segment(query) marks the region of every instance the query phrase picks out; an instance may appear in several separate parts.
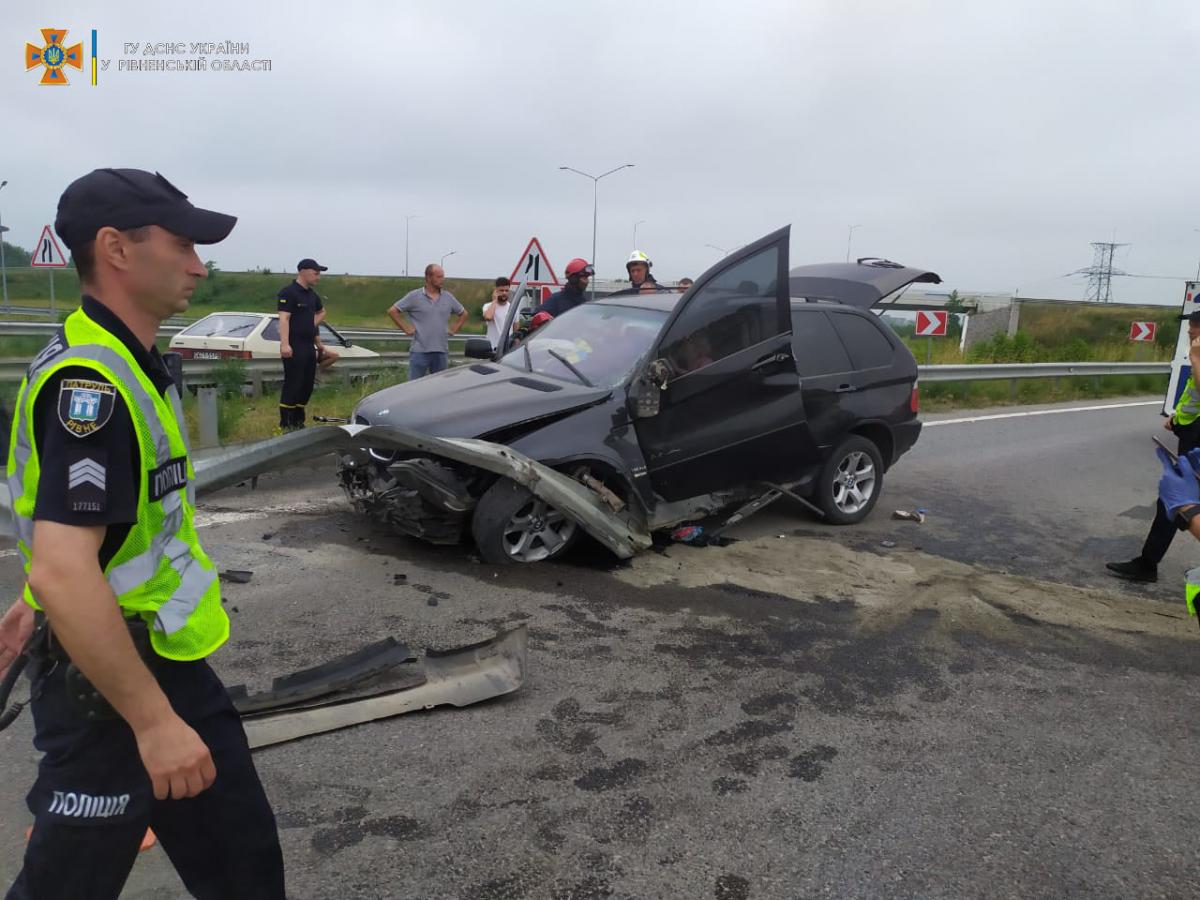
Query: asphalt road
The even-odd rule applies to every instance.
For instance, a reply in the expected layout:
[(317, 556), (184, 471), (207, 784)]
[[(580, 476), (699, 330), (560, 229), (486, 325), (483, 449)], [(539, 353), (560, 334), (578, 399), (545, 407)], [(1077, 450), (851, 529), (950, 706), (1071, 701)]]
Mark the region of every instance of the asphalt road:
[[(354, 516), (330, 485), (326, 469), (297, 470), (215, 496), (203, 509), (202, 540), (220, 567), (254, 570), (251, 584), (225, 586), (234, 637), (213, 660), (228, 682), (262, 686), (269, 678), (392, 633), (418, 647), (464, 644), (521, 621), (531, 629), (530, 681), (517, 695), (471, 708), (410, 715), (261, 751), (256, 760), (280, 822), (292, 897), (553, 898), (1188, 897), (1200, 889), (1200, 865), (1192, 845), (1199, 812), (1190, 771), (1198, 736), (1191, 695), (1200, 680), (1196, 628), (1178, 616), (1181, 571), (1200, 549), (1180, 540), (1151, 590), (1132, 589), (1098, 574), (1104, 559), (1133, 555), (1147, 525), (1156, 477), (1149, 439), (1159, 421), (1152, 406), (933, 426), (892, 474), (877, 514), (860, 528), (830, 529), (791, 509), (774, 508), (741, 525), (731, 548), (669, 549), (622, 568), (584, 546), (562, 564), (500, 571), (473, 561), (467, 548), (435, 548), (385, 534)], [(22, 798), (35, 764), (28, 715), (0, 738), (0, 883), (15, 873), (27, 817)], [(161, 849), (141, 858), (124, 895), (133, 899), (182, 895)], [(1079, 606), (1080, 623), (1024, 614), (983, 591), (988, 584)], [(750, 589), (755, 571), (736, 572), (739, 547), (775, 556), (795, 577), (775, 590)], [(702, 568), (733, 567), (704, 587), (636, 584), (651, 565)], [(908, 559), (933, 568), (948, 559), (982, 564), (976, 569), (944, 563), (966, 587), (967, 599), (939, 600), (940, 577), (901, 580)], [(821, 548), (857, 573), (836, 591), (816, 587)], [(1091, 598), (1135, 624), (1118, 630), (1086, 623)], [(0, 589), (14, 593), (20, 574), (13, 557), (0, 559)], [(893, 507), (930, 509), (925, 525), (890, 520)], [(879, 602), (894, 582), (895, 605)]]
[[(918, 547), (950, 558), (1065, 582), (1110, 587), (1124, 584), (1105, 575), (1104, 561), (1128, 559), (1138, 554), (1153, 516), (1160, 470), (1151, 437), (1158, 435), (1174, 446), (1174, 438), (1162, 428), (1158, 398), (1129, 398), (1092, 403), (1093, 411), (1072, 412), (1080, 403), (956, 412), (929, 416), (916, 450), (887, 475), (884, 494), (871, 518), (840, 539), (868, 549), (883, 540), (897, 541), (900, 549)], [(1180, 597), (1184, 571), (1200, 562), (1200, 548), (1181, 538), (1175, 541), (1163, 564), (1158, 585), (1131, 588), (1133, 595), (1172, 599)], [(783, 501), (732, 533), (746, 537), (794, 530), (803, 513)], [(925, 525), (890, 519), (893, 509), (928, 509)], [(828, 534), (830, 530), (809, 520), (805, 534)]]

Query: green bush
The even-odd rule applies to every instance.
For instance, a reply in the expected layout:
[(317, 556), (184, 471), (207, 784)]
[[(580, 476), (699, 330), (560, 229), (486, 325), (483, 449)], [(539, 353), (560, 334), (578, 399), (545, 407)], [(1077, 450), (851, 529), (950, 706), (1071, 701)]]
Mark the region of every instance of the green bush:
[(213, 372), (216, 386), (220, 397), (225, 398), (241, 396), (244, 385), (248, 379), (246, 364), (242, 359), (229, 358), (221, 360), (214, 368)]

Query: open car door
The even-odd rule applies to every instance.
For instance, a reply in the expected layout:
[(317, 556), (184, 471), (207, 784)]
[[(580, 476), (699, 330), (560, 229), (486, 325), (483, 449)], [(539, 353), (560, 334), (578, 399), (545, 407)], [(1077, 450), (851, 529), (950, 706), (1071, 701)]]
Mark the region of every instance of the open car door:
[(499, 336), (499, 346), (495, 348), (493, 358), (498, 360), (515, 347), (517, 343), (514, 339), (514, 328), (520, 316), (526, 311), (531, 315), (540, 303), (537, 287), (528, 290), (526, 280), (523, 278), (510, 292), (510, 301), (508, 305), (507, 316), (501, 326)]
[[(645, 373), (633, 383), (636, 430), (655, 492), (668, 500), (681, 500), (761, 480), (784, 480), (814, 458), (817, 451), (807, 428), (791, 340), (792, 328), (788, 276), (789, 228), (785, 227), (735, 252), (702, 275), (681, 300), (664, 327)], [(647, 390), (655, 391), (651, 407), (637, 401)]]

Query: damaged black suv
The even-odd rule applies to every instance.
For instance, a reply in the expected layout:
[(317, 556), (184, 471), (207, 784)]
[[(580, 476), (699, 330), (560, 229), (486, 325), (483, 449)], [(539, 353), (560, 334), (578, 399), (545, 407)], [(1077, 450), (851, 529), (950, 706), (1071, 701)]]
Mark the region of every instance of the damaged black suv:
[[(867, 516), (879, 498), (885, 473), (918, 439), (917, 365), (907, 347), (868, 309), (913, 282), (941, 282), (936, 273), (875, 259), (789, 268), (787, 227), (748, 245), (710, 269), (684, 294), (626, 294), (596, 299), (560, 316), (521, 342), (511, 335), (520, 304), (512, 304), (500, 348), (474, 339), (466, 352), (481, 361), (383, 390), (363, 399), (353, 414), (357, 425), (393, 425), (407, 433), (443, 438), (441, 450), (414, 442), (400, 449), (361, 449), (341, 457), (339, 480), (356, 506), (400, 531), (438, 543), (458, 543), (469, 529), (484, 559), (494, 563), (539, 561), (559, 555), (584, 529), (605, 541), (609, 523), (645, 547), (652, 532), (767, 497), (792, 495), (833, 524), (853, 524)], [(548, 485), (568, 480), (585, 504), (554, 504)]]

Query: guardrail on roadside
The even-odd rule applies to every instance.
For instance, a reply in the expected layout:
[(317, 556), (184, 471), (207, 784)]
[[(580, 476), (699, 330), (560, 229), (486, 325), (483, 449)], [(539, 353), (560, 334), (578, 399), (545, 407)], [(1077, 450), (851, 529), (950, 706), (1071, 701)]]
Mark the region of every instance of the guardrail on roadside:
[(1170, 374), (1171, 362), (1068, 362), (1066, 363), (988, 364), (973, 365), (963, 364), (918, 366), (919, 380), (925, 382), (969, 381), (980, 380), (1011, 380), (1016, 379), (1124, 375)]
[[(54, 333), (61, 327), (60, 323), (45, 322), (0, 321), (0, 337), (48, 336)], [(409, 341), (410, 337), (396, 329), (336, 328), (337, 332), (351, 341), (365, 341), (386, 342)], [(179, 325), (162, 325), (158, 332), (158, 337), (168, 339), (187, 327)], [(448, 340), (453, 344), (464, 344), (467, 339), (474, 337), (484, 337), (484, 334), (460, 334), (448, 336)]]
[[(1067, 363), (953, 365), (918, 366), (919, 380), (926, 383), (937, 382), (991, 380), (1015, 380), (1035, 378), (1090, 377), (1170, 374), (1170, 362), (1081, 362)], [(332, 371), (363, 372), (387, 369), (405, 363), (409, 354), (405, 352), (381, 354), (377, 357), (340, 359)], [(185, 379), (192, 384), (213, 383), (203, 381), (228, 364), (226, 360), (192, 360), (184, 360)], [(281, 361), (276, 358), (240, 360), (251, 380), (261, 382), (266, 375), (282, 377)], [(21, 381), (30, 361), (23, 359), (0, 359), (0, 382)]]

